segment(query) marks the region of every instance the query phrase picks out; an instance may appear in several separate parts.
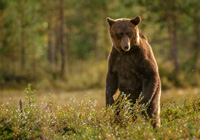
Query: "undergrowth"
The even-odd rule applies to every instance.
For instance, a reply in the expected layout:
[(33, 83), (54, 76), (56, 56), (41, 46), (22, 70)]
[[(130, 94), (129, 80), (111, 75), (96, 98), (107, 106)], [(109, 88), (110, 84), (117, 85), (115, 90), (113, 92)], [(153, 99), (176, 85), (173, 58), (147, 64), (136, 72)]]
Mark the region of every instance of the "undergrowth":
[[(97, 103), (96, 101), (90, 100), (84, 97), (83, 101), (79, 102), (74, 99), (62, 106), (56, 106), (52, 98), (43, 102), (38, 102), (35, 98), (36, 92), (31, 89), (31, 85), (28, 85), (25, 91), (26, 95), (25, 100), (20, 100), (20, 104), (16, 107), (13, 102), (9, 102), (0, 106), (0, 139), (79, 139), (150, 139), (200, 139), (200, 96), (196, 97), (188, 97), (182, 102), (178, 102), (174, 100), (167, 100), (162, 102), (161, 107), (161, 127), (157, 129), (153, 129), (149, 121), (141, 115), (141, 112), (144, 108), (137, 103), (133, 107), (126, 97), (121, 99), (119, 106), (115, 105), (111, 107), (99, 109), (96, 107)], [(117, 122), (114, 120), (117, 106), (121, 109), (119, 116), (121, 121)], [(137, 119), (133, 119), (135, 115)]]

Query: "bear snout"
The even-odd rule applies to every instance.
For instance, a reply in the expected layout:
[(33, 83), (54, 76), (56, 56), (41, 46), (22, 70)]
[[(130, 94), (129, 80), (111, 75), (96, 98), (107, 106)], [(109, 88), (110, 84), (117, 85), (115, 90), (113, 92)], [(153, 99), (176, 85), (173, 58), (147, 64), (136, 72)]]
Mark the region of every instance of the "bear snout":
[(124, 51), (129, 51), (130, 49), (130, 39), (128, 37), (124, 37), (121, 41), (121, 46)]
[(129, 46), (127, 45), (123, 47), (125, 48), (123, 49), (128, 50), (129, 48)]

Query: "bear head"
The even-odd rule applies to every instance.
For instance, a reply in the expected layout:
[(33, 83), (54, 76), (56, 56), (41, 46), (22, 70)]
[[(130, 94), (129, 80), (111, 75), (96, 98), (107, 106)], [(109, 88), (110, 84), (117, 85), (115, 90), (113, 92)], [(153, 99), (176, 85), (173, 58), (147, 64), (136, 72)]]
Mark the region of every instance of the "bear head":
[(141, 21), (141, 17), (139, 16), (136, 17), (132, 19), (127, 19), (123, 18), (114, 20), (114, 19), (109, 18), (109, 17), (106, 19), (110, 27), (110, 30), (109, 30), (113, 45), (119, 52), (123, 52), (122, 51), (126, 52), (130, 50), (131, 50), (132, 47), (137, 46), (139, 45), (140, 41), (138, 26)]

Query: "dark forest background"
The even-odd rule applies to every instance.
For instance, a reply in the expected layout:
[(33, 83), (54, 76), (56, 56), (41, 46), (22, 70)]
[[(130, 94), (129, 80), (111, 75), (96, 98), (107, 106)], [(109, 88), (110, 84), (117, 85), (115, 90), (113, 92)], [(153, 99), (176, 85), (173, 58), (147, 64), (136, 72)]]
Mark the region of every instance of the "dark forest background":
[(152, 1), (148, 0), (113, 0), (111, 1), (105, 0), (15, 0), (0, 0), (0, 89), (9, 88), (23, 88), (30, 82), (35, 88), (44, 89), (54, 88), (70, 90), (77, 90), (93, 88), (105, 88), (105, 79), (107, 68), (107, 64), (106, 60), (111, 47), (111, 43), (108, 32), (108, 26), (106, 22), (106, 17), (110, 17), (114, 19), (125, 17), (126, 18), (133, 18), (139, 15), (142, 17), (142, 21), (138, 28), (146, 35), (153, 49), (159, 67), (162, 83), (164, 89), (175, 87), (199, 86), (200, 84), (200, 4), (199, 0), (156, 0)]

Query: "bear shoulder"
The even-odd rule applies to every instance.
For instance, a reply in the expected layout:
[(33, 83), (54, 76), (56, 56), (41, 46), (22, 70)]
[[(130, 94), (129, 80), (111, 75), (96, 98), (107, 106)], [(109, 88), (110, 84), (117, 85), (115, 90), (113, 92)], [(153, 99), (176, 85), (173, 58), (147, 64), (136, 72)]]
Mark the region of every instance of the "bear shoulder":
[(118, 57), (119, 53), (115, 48), (113, 45), (112, 48), (109, 54), (108, 58), (107, 62), (108, 60), (108, 69), (111, 70), (112, 70), (112, 67)]
[(139, 32), (139, 36), (143, 39), (147, 40), (147, 38), (143, 33)]

